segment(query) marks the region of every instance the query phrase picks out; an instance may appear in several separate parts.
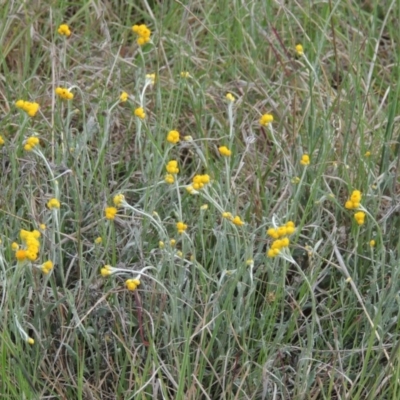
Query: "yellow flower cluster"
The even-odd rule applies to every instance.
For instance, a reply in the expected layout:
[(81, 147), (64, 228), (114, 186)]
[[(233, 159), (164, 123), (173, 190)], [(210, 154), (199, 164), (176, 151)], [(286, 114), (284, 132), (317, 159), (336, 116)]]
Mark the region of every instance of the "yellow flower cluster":
[(297, 54), (298, 55), (300, 56), (304, 54), (304, 50), (302, 45), (301, 44), (297, 44), (295, 47), (295, 50)]
[(5, 143), (5, 142), (2, 136), (0, 134), (0, 146), (4, 145)]
[(310, 158), (308, 154), (304, 154), (301, 159), (300, 162), (301, 165), (306, 166), (310, 164)]
[(140, 280), (136, 278), (134, 279), (127, 279), (125, 283), (126, 287), (129, 291), (133, 291), (137, 289), (137, 288), (140, 284)]
[(68, 25), (66, 24), (61, 24), (58, 29), (58, 33), (61, 35), (68, 37), (71, 35), (71, 32)]
[(361, 200), (362, 196), (361, 192), (358, 190), (354, 190), (351, 195), (350, 197), (351, 198), (346, 201), (345, 206), (346, 209), (356, 209), (360, 207)]
[(40, 247), (39, 239), (41, 235), (38, 230), (29, 231), (25, 230), (20, 230), (20, 238), (23, 243), (24, 241), (24, 248), (20, 249), (16, 251), (16, 257), (18, 261), (23, 261), (28, 260), (33, 261), (37, 259)]
[(17, 108), (19, 108), (26, 112), (30, 117), (34, 117), (38, 111), (39, 109), (39, 104), (35, 102), (31, 102), (22, 100), (18, 100), (15, 104)]
[(134, 115), (143, 120), (144, 118), (145, 120), (146, 115), (144, 111), (143, 107), (139, 107), (134, 110)]
[(175, 181), (174, 175), (170, 174), (166, 174), (165, 177), (165, 182), (169, 184), (173, 184)]
[(226, 97), (227, 100), (233, 103), (235, 100), (234, 96), (230, 93), (227, 93), (225, 97)]
[(106, 207), (105, 210), (104, 209), (106, 219), (110, 220), (114, 220), (117, 213), (117, 208), (115, 207)]
[(24, 146), (24, 150), (29, 151), (30, 151), (36, 146), (39, 144), (39, 139), (36, 137), (33, 136), (28, 138), (27, 139)]
[(55, 198), (50, 199), (47, 203), (47, 207), (51, 210), (52, 209), (59, 209), (60, 207), (60, 202)]
[(170, 143), (174, 144), (178, 143), (180, 139), (180, 135), (178, 131), (174, 130), (170, 130), (167, 136), (167, 141)]
[(74, 97), (73, 93), (72, 92), (71, 93), (69, 89), (61, 87), (57, 87), (55, 90), (55, 93), (61, 98), (67, 100), (72, 100)]
[(219, 152), (222, 156), (229, 157), (231, 156), (231, 150), (229, 150), (226, 146), (222, 146), (218, 148)]
[(114, 268), (109, 265), (103, 265), (105, 266), (101, 268), (100, 272), (103, 277), (107, 277), (111, 275), (113, 272)]
[(166, 169), (168, 173), (168, 174), (172, 174), (172, 175), (180, 173), (179, 172), (178, 163), (176, 160), (172, 160), (167, 163)]
[(274, 119), (272, 114), (263, 114), (260, 119), (259, 122), (261, 126), (266, 126), (271, 123), (272, 123)]
[(295, 225), (293, 221), (289, 221), (284, 225), (280, 226), (276, 228), (270, 228), (267, 230), (267, 234), (274, 239), (270, 247), (267, 252), (267, 256), (271, 258), (275, 257), (280, 254), (282, 249), (289, 246), (290, 242), (288, 236), (292, 235), (295, 231)]
[(207, 184), (210, 182), (210, 176), (207, 174), (203, 174), (205, 175), (195, 175), (192, 180), (192, 185), (193, 189), (197, 190), (201, 189)]
[(40, 268), (43, 273), (47, 275), (53, 268), (53, 262), (49, 260), (42, 264)]
[(354, 213), (354, 217), (358, 225), (363, 225), (365, 221), (365, 216), (366, 216), (365, 212), (361, 211)]
[(238, 226), (242, 226), (245, 224), (241, 219), (240, 217), (236, 215), (235, 217), (229, 212), (223, 212), (222, 215), (222, 217), (227, 219), (233, 223), (234, 224)]
[(114, 205), (118, 208), (122, 206), (122, 204), (125, 200), (125, 196), (121, 193), (114, 196), (113, 201)]
[(136, 25), (132, 26), (132, 31), (138, 35), (139, 36), (137, 40), (138, 45), (142, 46), (150, 41), (151, 31), (145, 24), (140, 24), (142, 25)]
[(178, 231), (179, 235), (180, 234), (184, 233), (187, 229), (188, 228), (187, 224), (186, 224), (181, 221), (180, 221), (176, 223), (176, 227)]
[(122, 92), (120, 96), (120, 100), (121, 102), (125, 102), (127, 101), (129, 96), (127, 92)]

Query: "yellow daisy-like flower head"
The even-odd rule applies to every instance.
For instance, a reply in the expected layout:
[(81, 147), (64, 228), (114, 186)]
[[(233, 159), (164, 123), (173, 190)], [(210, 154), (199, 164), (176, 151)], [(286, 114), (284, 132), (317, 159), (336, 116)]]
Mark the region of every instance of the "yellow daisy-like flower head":
[(55, 90), (55, 92), (61, 99), (68, 100), (72, 100), (74, 97), (73, 93), (72, 92), (71, 93), (69, 89), (61, 87), (57, 87)]
[(129, 97), (128, 93), (124, 91), (125, 92), (122, 92), (120, 96), (120, 100), (121, 102), (125, 102), (127, 101)]
[(41, 269), (43, 273), (47, 275), (53, 268), (54, 266), (52, 261), (48, 260), (41, 265), (40, 269)]
[(178, 162), (176, 160), (172, 160), (167, 163), (166, 169), (168, 173), (174, 175), (172, 174), (177, 174), (179, 173)]
[(0, 134), (0, 146), (4, 145), (5, 143), (5, 142), (2, 136)]
[(244, 223), (239, 216), (236, 216), (232, 219), (232, 223), (238, 226), (243, 226), (244, 224)]
[(304, 49), (302, 45), (301, 44), (297, 44), (295, 47), (296, 54), (300, 56), (304, 54)]
[(304, 154), (301, 159), (300, 162), (301, 165), (306, 166), (310, 164), (310, 158), (308, 154)]
[(50, 199), (47, 203), (47, 207), (51, 210), (52, 209), (59, 209), (60, 207), (60, 202), (55, 198)]
[(173, 184), (175, 181), (175, 179), (173, 175), (171, 174), (166, 174), (165, 179), (164, 179), (166, 183), (171, 184)]
[(69, 26), (66, 24), (61, 24), (58, 29), (58, 33), (61, 35), (68, 37), (72, 34), (71, 33)]
[(227, 93), (226, 96), (225, 96), (228, 101), (233, 103), (235, 101), (235, 97), (230, 93)]
[(115, 207), (106, 207), (104, 213), (105, 211), (105, 215), (106, 219), (110, 220), (114, 220), (117, 213), (117, 208)]
[(274, 119), (272, 114), (263, 114), (260, 119), (259, 122), (261, 126), (266, 126), (271, 123), (272, 123)]
[(136, 278), (134, 279), (130, 279), (126, 280), (125, 284), (126, 288), (130, 291), (133, 291), (137, 289), (137, 288), (140, 284), (140, 280)]
[(186, 224), (181, 221), (180, 221), (176, 223), (176, 227), (178, 231), (179, 235), (180, 234), (184, 233), (187, 229), (188, 228), (187, 224)]
[(174, 144), (178, 143), (180, 139), (180, 135), (178, 131), (174, 130), (170, 130), (167, 136), (167, 141), (170, 143)]
[(144, 111), (143, 107), (139, 107), (134, 110), (134, 115), (140, 119), (144, 120), (146, 116), (145, 112)]
[(355, 212), (354, 217), (358, 225), (362, 225), (364, 224), (366, 215), (365, 212), (361, 211), (360, 211), (356, 213)]
[(124, 195), (120, 193), (120, 194), (115, 195), (113, 199), (113, 201), (114, 205), (118, 208), (121, 207), (122, 203), (126, 200), (125, 199)]
[(32, 151), (39, 143), (39, 138), (33, 136), (28, 138), (27, 138), (25, 142), (24, 149), (26, 151)]
[(219, 149), (218, 148), (220, 154), (225, 157), (230, 157), (232, 153), (231, 154), (231, 150), (230, 150), (225, 146), (220, 146)]

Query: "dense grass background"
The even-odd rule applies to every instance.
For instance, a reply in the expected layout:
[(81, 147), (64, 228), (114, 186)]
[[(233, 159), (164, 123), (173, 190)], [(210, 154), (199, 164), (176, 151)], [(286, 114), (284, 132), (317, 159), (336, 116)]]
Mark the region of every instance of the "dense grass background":
[[(47, 2), (3, 2), (0, 12), (0, 134), (6, 143), (0, 148), (0, 360), (0, 394), (5, 399), (400, 399), (399, 340), (399, 117), (399, 33), (400, 7), (396, 0), (296, 2), (220, 0), (176, 1), (55, 1)], [(45, 223), (37, 265), (49, 259), (55, 263), (53, 273), (44, 276), (34, 265), (19, 265), (11, 248), (21, 229), (37, 229)], [(271, 242), (265, 230), (292, 220), (297, 226), (288, 249), (275, 259), (265, 257)], [(354, 189), (362, 190), (367, 219), (360, 227), (343, 204)], [(130, 208), (120, 209), (115, 221), (105, 220), (104, 209), (117, 193), (123, 193)], [(209, 174), (212, 182), (197, 195), (190, 195), (185, 188), (195, 174)], [(145, 22), (152, 31), (152, 42), (139, 48), (131, 26)], [(39, 102), (41, 111), (32, 119), (14, 106), (19, 99)], [(170, 159), (178, 160), (180, 171), (175, 185), (164, 183), (165, 166)], [(128, 292), (123, 283), (147, 266), (137, 292)], [(173, 128), (194, 138), (171, 146), (165, 138)], [(66, 103), (53, 94), (57, 86), (73, 87), (74, 99)], [(22, 149), (25, 138), (39, 136), (41, 154)], [(129, 271), (103, 279), (99, 269), (107, 264)], [(220, 216), (223, 210), (240, 216), (246, 224), (238, 227)], [(142, 96), (147, 118), (142, 122), (132, 114)], [(73, 33), (68, 39), (56, 33), (60, 23), (68, 23)], [(258, 121), (263, 113), (272, 113), (274, 123), (261, 128)], [(60, 210), (47, 210), (46, 203), (55, 196), (61, 203)], [(222, 158), (217, 151), (222, 144), (233, 150), (231, 158)], [(178, 236), (175, 223), (184, 220), (189, 229)], [(156, 73), (156, 84), (145, 87), (147, 74)], [(300, 162), (302, 154), (310, 154), (311, 164), (305, 168)], [(123, 90), (131, 96), (125, 104), (118, 101)], [(29, 345), (17, 325), (36, 341)], [(296, 55), (295, 44), (304, 45), (304, 56)], [(224, 97), (229, 91), (236, 99), (232, 106)]]

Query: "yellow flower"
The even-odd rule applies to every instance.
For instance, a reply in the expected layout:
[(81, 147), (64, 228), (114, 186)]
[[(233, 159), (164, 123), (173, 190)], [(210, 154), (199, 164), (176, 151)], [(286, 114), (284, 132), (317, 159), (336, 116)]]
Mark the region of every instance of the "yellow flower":
[(58, 29), (58, 33), (61, 35), (68, 37), (71, 35), (71, 32), (68, 25), (66, 24), (61, 24)]
[(138, 45), (142, 46), (150, 41), (151, 31), (145, 24), (140, 24), (142, 25), (136, 25), (132, 26), (132, 31), (138, 35), (139, 36), (137, 40)]
[(4, 145), (5, 143), (5, 142), (2, 136), (0, 134), (0, 146)]
[(97, 237), (94, 242), (96, 243), (94, 244), (101, 244), (102, 242), (102, 237)]
[(159, 241), (159, 248), (162, 249), (165, 247), (165, 243), (163, 241)]
[(298, 55), (300, 56), (304, 54), (304, 50), (302, 45), (301, 44), (297, 44), (295, 47), (295, 50), (297, 54)]
[(19, 245), (15, 242), (14, 241), (11, 245), (11, 249), (14, 251), (17, 251), (19, 249)]
[(53, 262), (49, 260), (42, 264), (40, 268), (44, 274), (48, 274), (53, 268)]
[(114, 205), (118, 208), (121, 207), (122, 204), (125, 200), (125, 198), (123, 194), (118, 194), (114, 196), (113, 201)]
[(17, 250), (15, 255), (17, 260), (19, 261), (23, 261), (27, 259), (28, 258), (27, 255), (27, 251), (22, 249), (18, 250)]
[(100, 272), (103, 277), (107, 277), (111, 275), (114, 271), (114, 268), (109, 265), (103, 265), (105, 266), (101, 268)]
[(192, 185), (188, 185), (187, 187), (186, 185), (186, 191), (190, 194), (198, 194), (198, 193), (194, 188)]
[(233, 218), (232, 214), (229, 212), (223, 212), (222, 215), (222, 217), (227, 219), (232, 220)]
[(47, 206), (50, 210), (53, 209), (59, 209), (60, 207), (60, 202), (55, 198), (53, 198), (48, 201)]
[(294, 184), (298, 184), (300, 182), (300, 178), (299, 177), (296, 177), (292, 178), (291, 182)]
[(169, 184), (173, 184), (175, 181), (175, 179), (173, 175), (171, 174), (166, 174), (165, 178), (165, 182)]
[(193, 137), (191, 135), (187, 135), (183, 137), (183, 140), (188, 141), (186, 142), (190, 142), (193, 141)]
[(114, 220), (117, 213), (117, 208), (115, 207), (106, 207), (105, 210), (105, 215), (106, 219), (110, 220)]
[(34, 339), (30, 337), (28, 337), (27, 342), (28, 344), (33, 345), (34, 343)]
[(69, 89), (61, 87), (57, 87), (55, 90), (55, 93), (62, 99), (68, 100), (72, 100), (74, 97), (73, 93), (72, 92), (71, 93)]
[(40, 223), (39, 228), (44, 231), (45, 229), (46, 231), (46, 225), (45, 224), (41, 224)]
[(166, 169), (169, 174), (177, 174), (179, 173), (178, 162), (176, 160), (172, 160), (167, 163)]
[(125, 92), (122, 92), (120, 96), (120, 100), (121, 102), (125, 102), (127, 101), (129, 97), (128, 93), (124, 91)]
[(143, 107), (139, 107), (134, 110), (134, 115), (143, 120), (144, 118), (145, 120), (146, 115), (144, 111)]
[(362, 196), (361, 192), (358, 190), (354, 190), (351, 195), (349, 200), (346, 201), (345, 206), (346, 209), (356, 209), (360, 207), (360, 204)]
[(210, 182), (210, 176), (207, 174), (203, 174), (205, 175), (195, 175), (192, 180), (193, 181), (192, 185), (193, 189), (197, 190), (201, 189), (207, 184)]
[(375, 247), (376, 243), (376, 241), (374, 240), (372, 240), (369, 242), (370, 246), (371, 247)]
[(302, 154), (302, 157), (300, 161), (300, 164), (306, 166), (310, 164), (310, 158), (308, 154), (304, 154), (303, 156)]
[(238, 226), (243, 226), (244, 224), (244, 223), (239, 216), (236, 216), (232, 219), (232, 223)]
[(176, 223), (176, 227), (178, 231), (178, 233), (182, 234), (183, 233), (187, 230), (188, 226), (184, 223), (181, 221)]
[(259, 122), (261, 126), (266, 126), (271, 123), (272, 123), (274, 119), (272, 114), (263, 114), (260, 119)]
[(280, 250), (276, 248), (272, 249), (271, 247), (269, 250), (268, 248), (267, 255), (269, 258), (273, 258), (280, 254)]
[(29, 151), (30, 151), (39, 144), (39, 139), (36, 137), (32, 136), (32, 137), (27, 138), (25, 142), (24, 149), (24, 150)]
[(150, 74), (146, 74), (146, 81), (147, 81), (152, 85), (154, 85), (156, 78), (156, 74), (154, 73)]
[(363, 155), (366, 157), (370, 157), (371, 156), (371, 152), (369, 151), (368, 151)]
[(176, 240), (175, 239), (171, 239), (170, 242), (170, 246), (173, 247), (176, 245)]
[(184, 78), (188, 78), (190, 77), (190, 73), (186, 71), (182, 71), (180, 74), (181, 77)]
[(356, 213), (355, 212), (354, 217), (358, 225), (363, 225), (365, 221), (365, 216), (366, 216), (364, 212), (362, 211), (360, 211)]
[(226, 146), (222, 146), (218, 148), (219, 152), (222, 156), (229, 157), (231, 156), (231, 150), (229, 150)]
[(227, 93), (225, 97), (226, 97), (227, 100), (233, 103), (235, 100), (234, 96), (230, 93)]
[(130, 291), (134, 291), (140, 284), (140, 280), (136, 278), (137, 279), (130, 279), (126, 280), (125, 284), (127, 289)]
[(200, 210), (204, 211), (207, 210), (208, 210), (208, 204), (202, 204), (204, 205), (200, 206)]
[(38, 111), (39, 109), (39, 104), (35, 102), (30, 102), (22, 100), (18, 100), (15, 104), (17, 108), (19, 108), (26, 112), (30, 117), (34, 117)]
[(167, 141), (173, 144), (175, 144), (179, 142), (180, 136), (179, 132), (175, 130), (171, 130), (168, 134), (167, 137)]

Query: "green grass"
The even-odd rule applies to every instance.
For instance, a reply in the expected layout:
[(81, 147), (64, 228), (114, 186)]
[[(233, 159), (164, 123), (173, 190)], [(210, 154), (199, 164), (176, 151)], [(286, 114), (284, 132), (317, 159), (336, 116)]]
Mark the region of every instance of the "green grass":
[[(400, 69), (398, 48), (400, 8), (396, 1), (341, 1), (315, 2), (231, 1), (69, 2), (58, 0), (47, 3), (5, 2), (0, 12), (0, 134), (5, 143), (0, 147), (0, 392), (4, 399), (393, 399), (400, 398), (399, 353), (400, 323), (398, 318), (400, 281), (399, 254), (399, 91)], [(13, 242), (21, 245), (20, 230), (40, 230), (40, 223), (47, 226), (41, 230), (39, 258), (32, 262), (17, 262)], [(289, 246), (273, 259), (266, 256), (273, 240), (265, 232), (291, 220), (297, 225)], [(343, 207), (354, 189), (362, 192), (361, 204), (367, 215), (363, 226), (356, 225), (353, 211)], [(144, 23), (152, 29), (151, 42), (139, 48), (131, 26)], [(208, 174), (212, 181), (196, 195), (185, 190), (196, 174)], [(112, 221), (105, 219), (105, 210), (121, 192), (127, 201)], [(20, 99), (40, 103), (40, 110), (33, 119), (14, 105)], [(165, 183), (166, 164), (177, 159), (180, 171), (172, 185)], [(73, 101), (60, 100), (54, 93), (57, 86), (72, 88)], [(169, 130), (179, 130), (182, 140), (174, 145), (165, 141)], [(40, 144), (32, 151), (23, 150), (27, 137), (40, 137)], [(61, 23), (68, 23), (73, 34), (67, 39), (56, 32)], [(262, 128), (258, 121), (265, 112), (274, 115), (274, 123)], [(139, 276), (141, 285), (134, 291), (126, 290), (125, 281)], [(222, 216), (223, 211), (239, 217), (246, 223), (239, 227)], [(121, 270), (105, 278), (99, 271), (107, 264)], [(55, 267), (47, 276), (37, 268), (49, 259)], [(61, 209), (49, 210), (45, 204), (53, 197), (61, 201)], [(176, 223), (181, 220), (189, 226), (185, 233), (177, 234)], [(141, 105), (147, 115), (143, 121), (132, 114)], [(218, 146), (231, 148), (232, 157), (221, 157)], [(146, 74), (156, 73), (155, 85), (146, 85)], [(300, 164), (303, 154), (310, 154), (310, 166)], [(295, 44), (304, 45), (304, 56), (296, 55)], [(127, 103), (118, 101), (123, 90), (130, 94)], [(224, 96), (229, 92), (236, 98), (232, 105)]]

